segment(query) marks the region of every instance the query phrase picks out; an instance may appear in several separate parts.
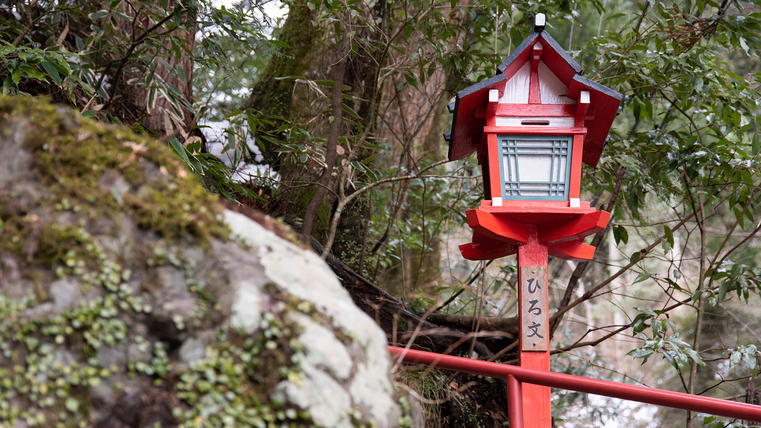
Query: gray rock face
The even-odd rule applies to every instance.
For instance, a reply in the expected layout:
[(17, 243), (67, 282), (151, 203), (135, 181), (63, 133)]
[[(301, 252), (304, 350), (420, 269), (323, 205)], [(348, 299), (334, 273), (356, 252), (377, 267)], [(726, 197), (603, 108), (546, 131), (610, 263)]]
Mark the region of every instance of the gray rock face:
[[(297, 312), (285, 314), (302, 329), (298, 339), (304, 348), (300, 365), (306, 377), (299, 382), (284, 380), (277, 386), (276, 399), (296, 403), (299, 407), (308, 409), (317, 423), (331, 427), (352, 427), (354, 413), (367, 414), (379, 427), (395, 426), (400, 415), (392, 398), (393, 390), (388, 374), (389, 360), (385, 335), (367, 315), (354, 305), (349, 295), (326, 264), (313, 252), (303, 250), (293, 244), (279, 238), (274, 234), (241, 214), (225, 211), (225, 217), (233, 234), (251, 246), (250, 257), (257, 257), (264, 273), (257, 281), (266, 283), (270, 282), (315, 309), (325, 321), (321, 322)], [(231, 321), (244, 328), (252, 323), (257, 310), (252, 310), (250, 318), (243, 319), (234, 312)], [(249, 278), (238, 290), (247, 290), (253, 281)], [(347, 345), (336, 337), (336, 331), (347, 337)], [(245, 300), (256, 301), (256, 298), (242, 297), (240, 301)], [(242, 296), (249, 296), (250, 291), (243, 291)]]
[[(405, 416), (394, 398), (385, 336), (372, 319), (358, 309), (326, 264), (316, 254), (282, 238), (246, 216), (222, 209), (164, 146), (120, 129), (78, 119), (76, 114), (30, 100), (0, 98), (0, 207), (0, 393), (0, 426), (74, 426), (111, 427), (175, 426), (192, 427), (251, 426), (396, 427)], [(8, 153), (13, 153), (18, 161), (9, 163)]]

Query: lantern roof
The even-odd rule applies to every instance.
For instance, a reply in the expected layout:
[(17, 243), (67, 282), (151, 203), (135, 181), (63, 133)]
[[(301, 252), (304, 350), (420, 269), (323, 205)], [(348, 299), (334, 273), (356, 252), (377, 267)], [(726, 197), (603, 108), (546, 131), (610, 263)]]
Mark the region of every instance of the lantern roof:
[(537, 20), (535, 31), (527, 37), (509, 57), (499, 65), (495, 76), (459, 91), (456, 95), (455, 101), (447, 106), (453, 114), (451, 131), (443, 135), (449, 143), (449, 160), (456, 160), (476, 151), (483, 140), (483, 131), (487, 119), (481, 114), (477, 114), (477, 110), (489, 102), (489, 90), (498, 89), (500, 96), (499, 104), (528, 104), (528, 75), (531, 63), (531, 54), (534, 49), (542, 49), (541, 62), (539, 66), (539, 76), (542, 87), (542, 103), (546, 105), (556, 104), (576, 104), (582, 91), (588, 91), (590, 95), (590, 107), (585, 122), (587, 133), (584, 144), (583, 162), (592, 167), (597, 165), (606, 141), (609, 130), (616, 115), (622, 98), (622, 94), (582, 76), (581, 66), (545, 31), (543, 23)]

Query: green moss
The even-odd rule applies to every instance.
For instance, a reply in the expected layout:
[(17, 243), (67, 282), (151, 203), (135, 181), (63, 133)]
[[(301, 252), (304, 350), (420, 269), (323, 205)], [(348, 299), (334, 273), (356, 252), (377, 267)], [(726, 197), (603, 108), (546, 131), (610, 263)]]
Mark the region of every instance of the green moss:
[[(162, 340), (153, 329), (149, 338), (140, 338), (129, 328), (136, 323), (165, 322), (169, 338), (219, 326), (226, 318), (215, 299), (227, 290), (213, 272), (200, 279), (195, 267), (178, 249), (202, 248), (216, 238), (227, 239), (229, 232), (222, 221), (220, 205), (161, 143), (136, 135), (128, 130), (80, 118), (76, 114), (35, 99), (0, 97), (0, 129), (9, 129), (6, 125), (28, 122), (25, 147), (32, 152), (35, 178), (44, 190), (34, 206), (17, 207), (18, 194), (0, 193), (0, 255), (17, 263), (24, 280), (34, 283), (23, 298), (0, 294), (0, 427), (19, 425), (69, 427), (90, 425), (92, 389), (104, 383), (118, 395), (121, 379), (147, 380), (154, 390), (171, 395), (177, 406), (165, 423), (187, 427), (250, 426), (313, 426), (310, 414), (270, 400), (274, 387), (285, 378), (298, 383), (302, 375), (298, 367), (301, 349), (294, 326), (271, 314), (266, 315), (260, 329), (246, 336), (235, 330), (223, 329), (209, 345), (206, 357), (186, 369), (170, 364), (171, 340)], [(181, 270), (189, 292), (197, 299), (190, 315), (161, 320), (149, 301), (153, 274), (164, 265)], [(97, 234), (119, 233), (119, 226), (131, 221), (142, 230), (133, 239), (151, 237), (145, 242), (136, 242), (132, 257), (125, 261), (119, 251), (101, 247), (102, 238), (93, 239), (93, 224), (104, 219)], [(57, 279), (66, 279), (84, 293), (94, 291), (88, 301), (57, 314), (49, 285)], [(124, 353), (135, 347), (147, 357), (117, 366), (102, 366), (98, 352), (107, 348)], [(306, 304), (273, 292), (273, 299), (308, 313), (314, 310)], [(144, 293), (129, 285), (133, 269), (141, 269)]]
[[(56, 107), (46, 102), (40, 102), (37, 98), (23, 97), (14, 97), (0, 96), (0, 124), (8, 118), (16, 116), (22, 116), (28, 118), (29, 122), (35, 124), (47, 124), (52, 122), (52, 126), (35, 126), (35, 129), (30, 134), (34, 138), (26, 139), (25, 146), (32, 151), (42, 146), (47, 142), (59, 134), (61, 124), (56, 119), (60, 118), (57, 111)], [(9, 132), (9, 128), (3, 127), (4, 132)]]
[[(207, 243), (211, 237), (226, 239), (229, 233), (220, 216), (221, 209), (216, 196), (206, 192), (195, 177), (187, 172), (168, 147), (159, 142), (136, 134), (127, 129), (110, 126), (79, 117), (73, 111), (61, 110), (35, 99), (0, 97), (0, 126), (13, 121), (27, 121), (35, 125), (29, 127), (25, 145), (33, 152), (36, 171), (44, 184), (50, 187), (55, 195), (45, 202), (58, 209), (89, 213), (93, 217), (123, 210), (135, 217), (140, 226), (154, 231), (163, 237), (172, 238), (191, 236)], [(129, 186), (129, 192), (123, 195), (118, 186), (100, 182), (110, 172)], [(22, 222), (11, 221), (14, 232), (20, 236), (25, 234)], [(154, 177), (147, 177), (151, 171)]]

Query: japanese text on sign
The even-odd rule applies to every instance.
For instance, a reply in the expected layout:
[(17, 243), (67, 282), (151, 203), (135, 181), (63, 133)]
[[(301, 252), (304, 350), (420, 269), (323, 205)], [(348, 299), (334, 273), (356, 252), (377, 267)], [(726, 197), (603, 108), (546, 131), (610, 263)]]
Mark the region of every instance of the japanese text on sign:
[(547, 275), (545, 266), (521, 266), (520, 275), (521, 322), (521, 350), (526, 351), (547, 351), (549, 346), (548, 315), (548, 304)]

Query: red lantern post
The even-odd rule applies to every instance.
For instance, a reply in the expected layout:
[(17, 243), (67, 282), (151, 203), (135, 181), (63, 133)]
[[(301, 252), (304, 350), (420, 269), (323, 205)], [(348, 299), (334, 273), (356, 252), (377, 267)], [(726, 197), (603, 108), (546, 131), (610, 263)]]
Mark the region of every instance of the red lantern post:
[[(496, 76), (460, 91), (449, 108), (454, 114), (451, 132), (444, 135), (450, 144), (449, 159), (456, 160), (476, 151), (484, 176), (484, 199), (479, 207), (466, 212), (468, 223), (473, 230), (472, 242), (459, 247), (463, 256), (471, 260), (490, 260), (518, 253), (519, 275), (520, 367), (550, 371), (550, 342), (547, 265), (549, 255), (569, 260), (592, 260), (595, 248), (583, 242), (583, 238), (606, 228), (610, 215), (580, 200), (581, 163), (595, 167), (600, 157), (610, 128), (623, 95), (579, 75), (581, 68), (544, 30), (544, 15), (538, 13), (534, 32), (498, 67)], [(523, 385), (523, 415), (527, 427), (545, 428), (551, 426), (550, 389), (542, 386)]]

